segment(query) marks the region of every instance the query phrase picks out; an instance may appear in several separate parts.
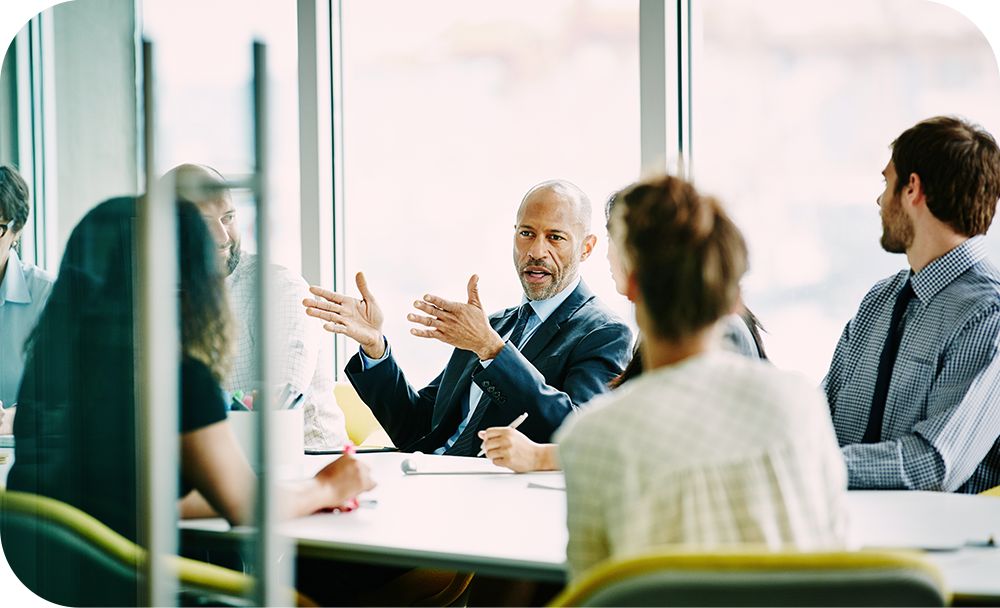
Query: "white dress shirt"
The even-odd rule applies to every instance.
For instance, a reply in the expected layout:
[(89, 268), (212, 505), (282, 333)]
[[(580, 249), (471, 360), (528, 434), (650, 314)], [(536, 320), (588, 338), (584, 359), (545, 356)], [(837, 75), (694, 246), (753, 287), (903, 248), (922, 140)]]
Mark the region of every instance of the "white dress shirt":
[(55, 278), (49, 273), (31, 264), (21, 262), (16, 251), (11, 249), (3, 279), (0, 283), (0, 399), (6, 408), (15, 405), (25, 362), (24, 344), (35, 327), (39, 316), (50, 294)]
[[(274, 265), (273, 287), (279, 298), (273, 319), (278, 325), (277, 335), (285, 341), (276, 347), (283, 349), (278, 359), (282, 363), (276, 371), (275, 382), (280, 385), (288, 384), (294, 394), (304, 394), (304, 442), (306, 449), (340, 448), (347, 442), (344, 415), (335, 399), (331, 342), (327, 337), (320, 324), (311, 322), (301, 305), (303, 299), (309, 297), (308, 286), (304, 279), (285, 268)], [(236, 345), (232, 369), (224, 387), (228, 391), (249, 391), (258, 386), (254, 370), (254, 356), (256, 324), (254, 318), (256, 292), (255, 276), (258, 259), (256, 255), (243, 252), (239, 265), (226, 280), (236, 328)]]
[(586, 408), (569, 417), (556, 435), (567, 488), (569, 543), (566, 551), (573, 578), (603, 559), (631, 556), (658, 546), (683, 544), (703, 549), (736, 544), (751, 544), (808, 550), (839, 547), (846, 539), (846, 472), (822, 394), (804, 379), (739, 355), (719, 350), (697, 355), (670, 366), (649, 371), (615, 391), (595, 398)]

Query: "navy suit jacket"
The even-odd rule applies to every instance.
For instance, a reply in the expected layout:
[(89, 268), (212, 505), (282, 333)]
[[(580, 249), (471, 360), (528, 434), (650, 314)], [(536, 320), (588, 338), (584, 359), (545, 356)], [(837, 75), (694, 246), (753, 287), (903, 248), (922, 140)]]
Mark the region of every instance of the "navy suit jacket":
[[(608, 382), (621, 373), (630, 356), (632, 336), (628, 327), (600, 302), (582, 280), (572, 294), (540, 325), (520, 352), (508, 342), (488, 367), (483, 367), (474, 352), (455, 349), (445, 369), (425, 388), (415, 392), (392, 356), (365, 371), (359, 353), (352, 357), (345, 369), (349, 380), (400, 450), (431, 452), (441, 447), (458, 428), (472, 382), (476, 382), (483, 391), (484, 400), (479, 407), (488, 407), (478, 429), (507, 425), (525, 411), (530, 415), (518, 429), (535, 442), (548, 442), (566, 416), (596, 395), (606, 391)], [(491, 326), (502, 335), (512, 330), (519, 307), (511, 307), (490, 317)]]

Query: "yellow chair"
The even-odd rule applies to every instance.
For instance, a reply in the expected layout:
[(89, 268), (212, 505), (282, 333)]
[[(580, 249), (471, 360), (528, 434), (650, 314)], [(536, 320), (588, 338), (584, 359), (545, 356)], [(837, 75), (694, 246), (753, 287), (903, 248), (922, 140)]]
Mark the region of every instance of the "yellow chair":
[(368, 407), (361, 399), (350, 382), (338, 382), (335, 386), (335, 396), (338, 404), (345, 414), (345, 423), (348, 436), (355, 445), (368, 445), (392, 447), (393, 443)]
[(916, 552), (834, 552), (822, 553), (743, 551), (705, 553), (699, 552), (667, 551), (599, 564), (583, 575), (582, 579), (565, 590), (552, 602), (553, 606), (829, 606), (944, 606), (951, 600), (938, 569)]
[[(23, 492), (0, 491), (0, 537), (3, 541), (4, 552), (14, 572), (29, 589), (49, 601), (70, 605), (135, 605), (141, 570), (146, 559), (146, 551), (88, 514), (70, 505), (48, 497)], [(222, 596), (235, 599), (240, 603), (252, 592), (254, 579), (240, 572), (183, 557), (169, 556), (167, 564), (173, 569), (183, 593), (200, 597)], [(315, 604), (308, 598), (295, 592), (299, 605), (310, 606)]]
[(980, 493), (982, 495), (987, 496), (1000, 497), (1000, 485), (995, 487), (991, 488)]

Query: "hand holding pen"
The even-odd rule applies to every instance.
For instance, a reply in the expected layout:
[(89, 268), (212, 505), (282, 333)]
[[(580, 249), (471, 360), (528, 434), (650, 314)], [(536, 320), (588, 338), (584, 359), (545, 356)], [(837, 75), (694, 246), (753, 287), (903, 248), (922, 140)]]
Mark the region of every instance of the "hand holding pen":
[(333, 501), (334, 505), (320, 510), (326, 512), (337, 510), (344, 512), (354, 510), (363, 504), (368, 505), (374, 505), (373, 501), (358, 501), (357, 496), (361, 493), (372, 489), (376, 485), (371, 476), (369, 467), (354, 457), (355, 449), (353, 444), (349, 444), (344, 447), (343, 455), (322, 469), (316, 476), (316, 480), (331, 487), (336, 497)]
[[(520, 426), (528, 416), (527, 411), (516, 418), (507, 428), (513, 430)], [(486, 447), (485, 443), (486, 437), (486, 431), (480, 431), (478, 434), (479, 437), (484, 440), (483, 446), (479, 452), (478, 451), (477, 457), (483, 456), (486, 452)]]

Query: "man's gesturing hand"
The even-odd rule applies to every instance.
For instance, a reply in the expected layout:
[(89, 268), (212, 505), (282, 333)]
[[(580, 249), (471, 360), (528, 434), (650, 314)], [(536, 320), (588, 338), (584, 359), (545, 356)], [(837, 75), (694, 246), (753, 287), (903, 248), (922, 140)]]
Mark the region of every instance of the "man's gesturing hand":
[(492, 328), (482, 306), (478, 292), (478, 276), (473, 274), (468, 283), (468, 303), (452, 302), (433, 295), (425, 295), (422, 301), (416, 301), (413, 306), (430, 316), (411, 313), (407, 316), (409, 321), (417, 323), (426, 327), (410, 329), (414, 336), (437, 339), (454, 347), (476, 353), (481, 360), (494, 359), (503, 348), (504, 342), (500, 335)]
[(359, 272), (356, 276), (356, 284), (363, 299), (360, 300), (315, 286), (310, 287), (310, 291), (317, 299), (304, 299), (303, 304), (308, 315), (324, 320), (324, 329), (333, 333), (346, 335), (359, 343), (369, 357), (376, 359), (381, 358), (385, 351), (382, 329), (384, 317), (368, 287), (363, 273)]

